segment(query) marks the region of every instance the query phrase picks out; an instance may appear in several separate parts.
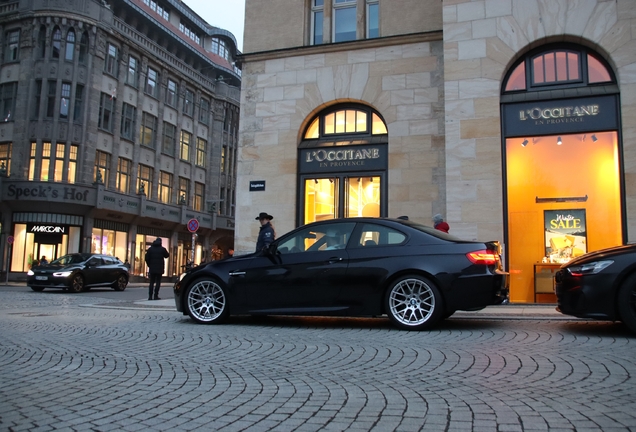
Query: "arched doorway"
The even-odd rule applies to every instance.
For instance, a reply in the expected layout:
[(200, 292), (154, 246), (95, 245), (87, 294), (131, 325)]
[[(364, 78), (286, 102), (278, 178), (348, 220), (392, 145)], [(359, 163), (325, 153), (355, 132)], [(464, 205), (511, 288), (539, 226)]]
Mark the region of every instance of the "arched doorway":
[(312, 119), (303, 134), (303, 139), (299, 146), (299, 174), (298, 181), (299, 199), (297, 224), (302, 225), (316, 221), (344, 217), (356, 217), (365, 216), (378, 217), (387, 215), (388, 134), (386, 125), (380, 114), (363, 105), (346, 104), (334, 106), (321, 112)]
[(527, 53), (514, 64), (503, 83), (502, 96), (503, 153), (507, 260), (511, 276), (510, 297), (512, 302), (555, 302), (553, 291), (553, 274), (564, 263), (584, 253), (624, 243), (624, 210), (622, 152), (620, 128), (619, 94), (614, 73), (601, 56), (582, 46), (571, 44), (554, 44), (544, 46)]

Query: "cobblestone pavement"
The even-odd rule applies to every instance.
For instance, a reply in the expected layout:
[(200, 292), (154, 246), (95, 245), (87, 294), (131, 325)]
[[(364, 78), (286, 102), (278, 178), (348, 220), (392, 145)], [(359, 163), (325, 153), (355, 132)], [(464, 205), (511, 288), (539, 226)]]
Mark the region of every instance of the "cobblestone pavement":
[[(90, 293), (50, 295), (28, 291), (0, 292), (0, 430), (200, 431), (457, 431), (619, 431), (636, 430), (636, 338), (620, 324), (548, 317), (491, 319), (477, 316), (455, 316), (428, 333), (395, 330), (386, 319), (270, 318), (235, 318), (228, 325), (200, 326), (173, 310), (142, 308), (116, 308), (118, 301), (94, 297)], [(91, 302), (112, 307), (86, 307)]]

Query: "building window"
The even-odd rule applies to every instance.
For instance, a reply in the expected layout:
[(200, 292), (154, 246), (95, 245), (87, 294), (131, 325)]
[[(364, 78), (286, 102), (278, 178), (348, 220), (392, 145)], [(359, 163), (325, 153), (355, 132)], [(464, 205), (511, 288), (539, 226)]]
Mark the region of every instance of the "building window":
[(196, 211), (203, 211), (203, 205), (205, 193), (205, 185), (201, 183), (195, 182), (194, 201), (193, 209)]
[(71, 90), (71, 83), (62, 83), (61, 91), (60, 108), (60, 118), (66, 119), (68, 116), (70, 102)]
[(126, 83), (131, 86), (137, 88), (138, 84), (138, 60), (134, 57), (130, 56), (128, 62), (128, 70), (126, 78)]
[(136, 108), (129, 104), (123, 102), (122, 109), (121, 132), (121, 137), (125, 139), (132, 140), (134, 139), (135, 126), (136, 118)]
[(200, 101), (199, 118), (199, 122), (208, 125), (209, 123), (210, 108), (210, 104), (208, 100), (202, 98)]
[(190, 161), (190, 147), (191, 143), (192, 135), (191, 133), (185, 131), (181, 131), (180, 142), (180, 148), (179, 155), (181, 160)]
[(77, 169), (77, 164), (79, 145), (70, 145), (69, 158), (68, 173), (67, 178), (67, 182), (72, 183), (76, 183)]
[(35, 83), (33, 111), (33, 117), (34, 119), (38, 119), (40, 114), (40, 103), (42, 91), (42, 80), (36, 80)]
[(171, 173), (160, 171), (159, 180), (159, 201), (170, 204), (171, 200), (172, 192), (173, 176)]
[(189, 201), (189, 190), (190, 180), (186, 178), (182, 177), (179, 177), (179, 203), (187, 205)]
[(37, 147), (37, 143), (35, 142), (31, 142), (30, 152), (29, 165), (28, 177), (27, 177), (29, 181), (34, 181), (35, 179), (36, 167)]
[(221, 155), (220, 167), (220, 171), (221, 173), (225, 173), (226, 169), (226, 158), (227, 146), (224, 145), (222, 148)]
[(88, 53), (88, 45), (89, 41), (88, 38), (88, 34), (87, 32), (83, 32), (80, 41), (80, 46), (79, 55), (78, 59), (80, 64), (86, 64)]
[(38, 57), (40, 58), (44, 58), (46, 53), (46, 26), (42, 25), (39, 30), (38, 34), (37, 43), (37, 49)]
[(8, 175), (10, 172), (11, 150), (11, 143), (0, 143), (0, 171), (4, 171)]
[(335, 111), (330, 111), (315, 118), (306, 129), (304, 139), (316, 139), (322, 136), (326, 136), (340, 134), (364, 134), (379, 135), (387, 134), (387, 130), (386, 125), (377, 113), (359, 109), (352, 108), (350, 109), (342, 109)]
[(153, 185), (153, 168), (145, 165), (139, 164), (138, 171), (137, 189), (138, 193), (144, 192), (149, 199), (152, 195)]
[(177, 83), (175, 81), (168, 79), (168, 83), (166, 91), (166, 104), (172, 107), (176, 107), (177, 103), (177, 99), (178, 91)]
[(17, 83), (13, 82), (9, 83), (2, 84), (1, 88), (0, 101), (0, 114), (2, 119), (6, 122), (11, 120), (12, 121), (14, 117), (14, 108), (15, 104), (17, 87)]
[(140, 144), (151, 148), (155, 148), (154, 146), (156, 135), (158, 121), (156, 117), (146, 112), (143, 112), (142, 117), (142, 124), (140, 128)]
[(114, 101), (112, 97), (105, 93), (101, 93), (99, 113), (98, 123), (98, 127), (109, 132), (113, 132)]
[(200, 45), (200, 38), (191, 28), (186, 25), (180, 22), (179, 26), (179, 30), (183, 33), (189, 38), (195, 42), (195, 43)]
[(176, 126), (164, 121), (163, 125), (162, 148), (162, 153), (172, 156), (174, 156), (174, 152), (176, 140)]
[(375, 38), (379, 37), (379, 0), (367, 0), (366, 23), (366, 38)]
[(57, 143), (55, 147), (56, 147), (55, 155), (53, 164), (54, 170), (53, 180), (56, 182), (63, 182), (64, 169), (65, 155), (66, 145), (62, 143)]
[(116, 185), (117, 190), (125, 194), (129, 193), (129, 187), (131, 175), (131, 171), (132, 163), (130, 160), (119, 157), (118, 160), (117, 172)]
[(357, 29), (356, 21), (356, 0), (334, 0), (334, 15), (333, 38), (333, 42), (340, 42), (356, 40), (356, 27)]
[(19, 50), (20, 30), (11, 30), (5, 33), (5, 61), (8, 62), (19, 61)]
[(83, 110), (83, 100), (84, 86), (78, 83), (76, 86), (75, 94), (74, 113), (73, 118), (74, 122), (81, 123)]
[(117, 73), (118, 65), (117, 61), (118, 59), (118, 51), (117, 47), (109, 43), (108, 45), (106, 58), (105, 61), (105, 67), (104, 71), (109, 74), (113, 76), (117, 77)]
[(110, 172), (110, 155), (98, 150), (95, 156), (95, 169), (93, 172), (93, 181), (107, 185)]
[(193, 116), (194, 112), (194, 93), (186, 88), (185, 92), (184, 101), (183, 113), (189, 116)]
[(322, 44), (324, 42), (323, 37), (324, 4), (324, 0), (312, 0), (311, 25), (311, 44), (314, 45)]
[(216, 37), (212, 37), (211, 44), (212, 52), (227, 60), (229, 59), (229, 51), (225, 42), (225, 41)]
[(196, 158), (195, 162), (197, 166), (201, 167), (205, 167), (205, 159), (207, 142), (203, 138), (197, 137), (196, 150)]
[(49, 80), (48, 83), (47, 107), (46, 116), (48, 118), (53, 118), (55, 113), (55, 102), (56, 98), (57, 82), (54, 80)]
[(146, 80), (145, 92), (149, 95), (156, 98), (158, 97), (158, 88), (159, 76), (158, 72), (153, 69), (148, 67), (147, 79)]
[(57, 27), (54, 28), (52, 39), (52, 49), (51, 54), (52, 58), (56, 59), (60, 57), (61, 43), (62, 35), (60, 29)]
[(49, 174), (51, 154), (51, 142), (43, 142), (42, 152), (40, 178), (41, 181), (49, 181)]
[(70, 29), (67, 34), (65, 52), (65, 60), (70, 61), (74, 59), (75, 44), (76, 40), (75, 33), (73, 29)]

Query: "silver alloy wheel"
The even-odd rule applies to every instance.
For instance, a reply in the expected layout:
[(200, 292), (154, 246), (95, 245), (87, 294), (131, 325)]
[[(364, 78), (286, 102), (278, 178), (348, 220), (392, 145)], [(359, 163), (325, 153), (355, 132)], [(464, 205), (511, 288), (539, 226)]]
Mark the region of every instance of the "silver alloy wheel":
[(225, 294), (223, 290), (219, 285), (212, 281), (206, 280), (202, 280), (193, 285), (188, 294), (187, 304), (188, 310), (193, 318), (201, 322), (211, 323), (220, 318), (226, 309), (227, 304)]
[(430, 286), (420, 279), (413, 278), (409, 278), (400, 281), (392, 287), (389, 297), (390, 314), (400, 323), (406, 326), (410, 326), (415, 327), (427, 322), (431, 317), (435, 311), (436, 303), (435, 296)]

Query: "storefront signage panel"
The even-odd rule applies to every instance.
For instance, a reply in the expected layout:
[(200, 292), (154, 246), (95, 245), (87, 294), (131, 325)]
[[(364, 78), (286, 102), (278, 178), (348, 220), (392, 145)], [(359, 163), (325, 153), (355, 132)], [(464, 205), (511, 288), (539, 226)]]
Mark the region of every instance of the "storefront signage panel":
[(13, 183), (8, 183), (6, 187), (3, 187), (3, 200), (30, 200), (74, 203), (87, 204), (95, 203), (96, 193), (94, 189), (72, 185), (52, 184), (48, 182), (41, 183), (27, 182), (17, 182)]
[(575, 133), (618, 129), (618, 102), (616, 96), (600, 96), (598, 97), (529, 102), (504, 105), (504, 133), (505, 137)]
[(345, 146), (325, 147), (301, 149), (300, 153), (299, 168), (299, 173), (319, 173), (351, 171), (385, 170), (387, 166), (387, 147), (384, 143), (380, 145), (367, 145)]

